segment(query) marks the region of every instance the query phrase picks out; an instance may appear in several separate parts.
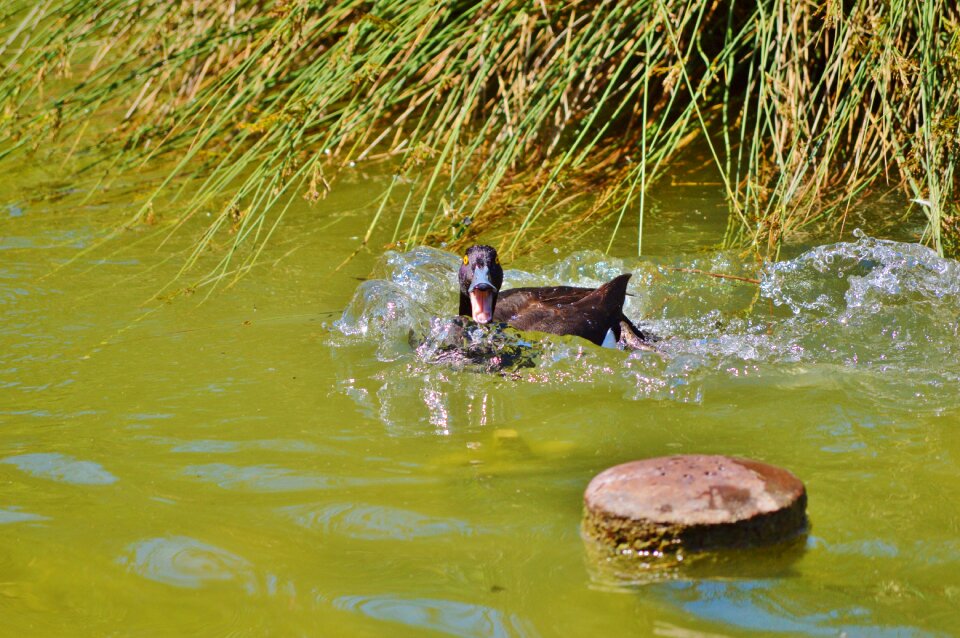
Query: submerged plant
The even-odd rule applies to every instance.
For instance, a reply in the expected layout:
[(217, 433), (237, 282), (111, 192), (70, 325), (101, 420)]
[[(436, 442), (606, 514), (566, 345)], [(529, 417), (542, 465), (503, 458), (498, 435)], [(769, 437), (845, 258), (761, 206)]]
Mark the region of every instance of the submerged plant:
[(174, 165), (135, 214), (144, 220), (157, 202), (183, 197), (181, 223), (199, 211), (216, 211), (186, 268), (222, 233), (232, 233), (233, 250), (224, 251), (218, 272), (242, 272), (251, 265), (292, 201), (322, 199), (345, 169), (361, 162), (384, 161), (394, 176), (372, 216), (364, 243), (390, 210), (395, 220), (393, 242), (430, 243), (468, 241), (480, 232), (498, 229), (507, 255), (555, 235), (592, 230), (606, 219), (612, 238), (633, 224), (640, 250), (646, 191), (688, 147), (706, 148), (732, 211), (726, 242), (750, 244), (772, 253), (784, 238), (812, 224), (832, 220), (842, 228), (852, 201), (878, 186), (903, 188), (928, 214), (926, 239), (942, 252), (943, 232), (956, 233), (960, 91), (960, 11), (948, 0), (817, 2), (793, 0), (711, 3), (700, 0), (597, 1), (562, 4), (499, 0), (490, 2), (262, 0), (46, 0), (15, 3), (0, 20), (0, 155), (51, 152), (71, 158), (78, 174), (105, 181), (167, 155)]

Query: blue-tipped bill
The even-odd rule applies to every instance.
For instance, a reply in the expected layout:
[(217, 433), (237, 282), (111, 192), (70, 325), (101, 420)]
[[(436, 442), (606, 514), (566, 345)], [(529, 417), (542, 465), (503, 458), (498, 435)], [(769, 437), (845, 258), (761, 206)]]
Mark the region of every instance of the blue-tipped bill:
[(475, 268), (473, 272), (472, 283), (468, 290), (471, 303), (472, 319), (481, 324), (489, 323), (493, 319), (494, 296), (498, 289), (490, 282), (488, 268), (484, 266)]

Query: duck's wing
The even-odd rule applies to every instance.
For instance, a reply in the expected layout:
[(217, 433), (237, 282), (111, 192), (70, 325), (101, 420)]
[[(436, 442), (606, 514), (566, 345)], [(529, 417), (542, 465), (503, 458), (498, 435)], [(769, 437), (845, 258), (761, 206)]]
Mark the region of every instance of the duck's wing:
[(518, 288), (501, 291), (498, 297), (494, 315), (495, 320), (509, 323), (515, 318), (521, 317), (525, 314), (553, 307), (568, 305), (575, 303), (594, 291), (596, 289), (567, 286), (554, 286), (552, 287), (534, 287)]
[(506, 323), (517, 330), (546, 332), (560, 335), (583, 333), (582, 320), (574, 304), (593, 292), (595, 289), (566, 286), (509, 289), (500, 293), (494, 311), (494, 320)]
[(505, 290), (506, 303), (502, 306), (499, 298), (495, 312), (495, 319), (509, 323), (515, 329), (538, 331), (561, 335), (575, 335), (585, 338), (598, 345), (602, 344), (608, 332), (612, 331), (615, 339), (619, 339), (621, 332), (620, 322), (626, 287), (631, 275), (624, 274), (596, 289), (565, 287)]
[(556, 306), (544, 304), (535, 299), (530, 299), (521, 310), (511, 316), (507, 322), (513, 328), (523, 331), (536, 331), (563, 334), (550, 328), (556, 324), (558, 315)]

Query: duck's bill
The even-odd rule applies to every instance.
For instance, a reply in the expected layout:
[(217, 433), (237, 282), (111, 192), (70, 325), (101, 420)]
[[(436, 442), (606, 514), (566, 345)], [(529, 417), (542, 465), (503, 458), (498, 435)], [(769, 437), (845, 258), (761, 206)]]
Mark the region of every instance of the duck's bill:
[(485, 288), (474, 288), (469, 294), (471, 305), (472, 317), (474, 321), (482, 324), (489, 323), (493, 317), (493, 298), (494, 290)]

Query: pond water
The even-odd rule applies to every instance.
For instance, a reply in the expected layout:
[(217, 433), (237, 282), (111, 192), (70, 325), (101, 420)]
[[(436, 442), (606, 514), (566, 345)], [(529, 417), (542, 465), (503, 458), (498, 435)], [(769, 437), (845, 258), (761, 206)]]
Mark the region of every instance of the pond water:
[[(597, 250), (607, 237), (543, 248), (507, 266), (507, 284), (595, 284), (622, 272), (634, 272), (627, 313), (662, 338), (655, 353), (601, 350), (578, 340), (527, 336), (537, 366), (503, 375), (429, 362), (411, 347), (430, 337), (431, 318), (453, 314), (457, 255), (428, 247), (406, 252), (385, 251), (386, 234), (337, 271), (362, 237), (381, 178), (356, 178), (316, 207), (296, 205), (252, 272), (232, 286), (158, 302), (154, 296), (173, 279), (200, 227), (192, 222), (161, 246), (177, 207), (162, 209), (160, 225), (130, 227), (119, 239), (98, 243), (143, 200), (134, 187), (88, 201), (74, 192), (52, 196), (51, 176), (7, 168), (0, 203), (0, 608), (7, 635), (555, 636), (636, 635), (674, 636), (771, 635), (919, 636), (953, 634), (960, 620), (960, 266), (916, 245), (855, 235), (793, 247), (778, 264), (764, 264), (713, 248), (724, 232), (722, 204), (694, 188), (665, 189), (649, 217), (642, 259), (625, 236), (608, 256)], [(617, 463), (678, 452), (746, 456), (788, 468), (805, 481), (809, 494), (810, 535), (787, 547), (702, 558), (687, 569), (610, 565), (587, 550), (579, 534), (583, 490), (593, 475)], [(759, 285), (687, 272), (683, 268), (760, 278)]]

